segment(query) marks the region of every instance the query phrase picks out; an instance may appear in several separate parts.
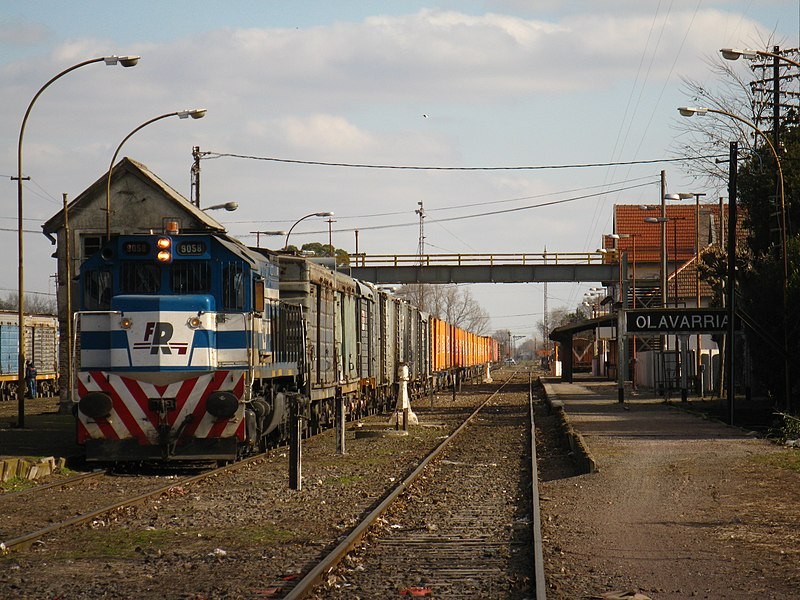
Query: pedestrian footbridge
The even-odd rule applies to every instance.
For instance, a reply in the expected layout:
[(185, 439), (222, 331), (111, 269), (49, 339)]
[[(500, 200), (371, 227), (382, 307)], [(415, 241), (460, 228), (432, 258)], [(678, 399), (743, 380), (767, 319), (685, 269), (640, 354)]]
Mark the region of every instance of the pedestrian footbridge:
[(346, 270), (355, 278), (379, 284), (411, 284), (497, 283), (566, 282), (607, 282), (620, 280), (620, 263), (599, 252), (579, 252), (561, 253), (544, 252), (540, 253), (504, 254), (453, 254), (379, 255), (351, 254), (349, 267), (339, 267), (339, 270)]

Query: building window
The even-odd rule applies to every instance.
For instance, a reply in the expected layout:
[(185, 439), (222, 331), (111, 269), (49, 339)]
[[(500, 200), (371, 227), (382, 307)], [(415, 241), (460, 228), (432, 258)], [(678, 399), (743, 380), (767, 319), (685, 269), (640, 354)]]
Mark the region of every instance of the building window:
[(100, 250), (103, 243), (103, 237), (99, 235), (85, 235), (81, 237), (82, 251), (82, 259), (85, 260)]

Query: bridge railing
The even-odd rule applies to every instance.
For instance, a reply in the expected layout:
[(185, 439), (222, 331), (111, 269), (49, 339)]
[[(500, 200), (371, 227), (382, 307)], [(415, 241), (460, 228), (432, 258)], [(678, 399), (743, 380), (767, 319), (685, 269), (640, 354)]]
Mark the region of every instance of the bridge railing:
[(613, 262), (608, 255), (596, 252), (544, 252), (540, 253), (503, 253), (481, 254), (427, 254), (421, 255), (379, 254), (369, 255), (362, 253), (349, 255), (351, 267), (387, 267), (410, 266), (457, 266), (478, 265), (482, 266), (509, 265), (603, 264)]

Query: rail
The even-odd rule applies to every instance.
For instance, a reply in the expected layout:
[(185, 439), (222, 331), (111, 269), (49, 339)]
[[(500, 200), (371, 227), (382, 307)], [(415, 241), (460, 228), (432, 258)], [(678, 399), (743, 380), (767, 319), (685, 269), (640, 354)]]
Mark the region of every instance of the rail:
[[(287, 600), (301, 600), (311, 596), (313, 591), (324, 579), (361, 541), (367, 534), (369, 530), (388, 509), (426, 470), (430, 463), (446, 450), (453, 441), (473, 422), (492, 399), (496, 397), (511, 380), (510, 378), (504, 382), (475, 409), (460, 426), (449, 435), (421, 461), (414, 470), (388, 492), (377, 506), (339, 542), (337, 546), (306, 573), (283, 598)], [(543, 556), (541, 552), (534, 552), (533, 575), (542, 579), (537, 584), (536, 600), (544, 600)], [(540, 520), (537, 514), (531, 516), (531, 527), (539, 529), (534, 532), (534, 540), (541, 540)], [(531, 401), (530, 391), (527, 400)], [(531, 432), (533, 432), (533, 423), (531, 423)], [(535, 454), (532, 458), (535, 462)]]
[(397, 254), (382, 254), (368, 255), (364, 253), (353, 254), (349, 256), (351, 267), (387, 267), (410, 266), (464, 266), (469, 265), (484, 266), (507, 265), (545, 265), (586, 264), (590, 265), (605, 264), (616, 262), (607, 255), (597, 252), (567, 252), (559, 253), (543, 252), (541, 253), (502, 253), (480, 254), (422, 254), (403, 255)]

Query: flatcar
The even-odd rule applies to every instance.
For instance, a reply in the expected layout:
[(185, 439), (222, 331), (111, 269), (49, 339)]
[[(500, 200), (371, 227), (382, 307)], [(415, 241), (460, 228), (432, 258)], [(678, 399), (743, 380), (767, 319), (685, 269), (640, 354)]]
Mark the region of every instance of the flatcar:
[[(30, 314), (25, 316), (25, 355), (27, 360), (32, 360), (37, 369), (37, 389), (39, 396), (48, 396), (58, 394), (58, 321), (56, 315)], [(2, 310), (0, 314), (0, 400), (7, 401), (16, 398), (19, 378), (19, 316), (17, 312)]]
[(287, 437), (289, 401), (298, 401), (309, 435), (333, 424), (336, 401), (342, 399), (351, 418), (392, 408), (397, 396), (399, 366), (406, 365), (412, 374), (412, 390), (426, 390), (439, 383), (438, 371), (477, 371), (489, 357), (491, 341), (448, 326), (449, 357), (434, 362), (433, 322), (444, 325), (398, 298), (303, 257), (246, 246), (224, 233), (182, 232), (171, 222), (162, 234), (130, 235), (113, 238), (81, 266), (81, 307), (77, 320), (77, 435), (89, 461), (117, 462), (132, 461), (232, 460)]

